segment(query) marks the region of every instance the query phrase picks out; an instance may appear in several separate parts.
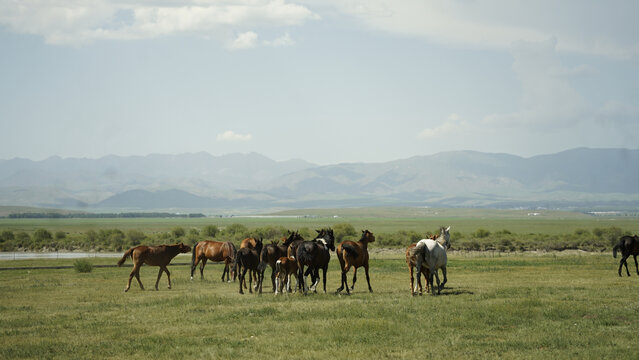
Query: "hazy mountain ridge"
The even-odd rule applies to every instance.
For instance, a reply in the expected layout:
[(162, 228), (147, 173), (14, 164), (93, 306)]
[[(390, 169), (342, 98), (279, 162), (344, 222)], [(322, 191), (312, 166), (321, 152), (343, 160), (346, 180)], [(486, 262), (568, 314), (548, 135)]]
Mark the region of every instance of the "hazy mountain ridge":
[(383, 205), (500, 206), (553, 203), (588, 204), (607, 203), (639, 203), (639, 150), (579, 148), (558, 153), (525, 158), (506, 154), (493, 154), (470, 151), (447, 152), (380, 163), (350, 163), (319, 166), (300, 160), (278, 162), (256, 153), (213, 156), (207, 153), (121, 157), (109, 156), (94, 160), (52, 157), (42, 161), (20, 159), (0, 160), (0, 205), (51, 206), (147, 210), (172, 208), (211, 209), (290, 207)]

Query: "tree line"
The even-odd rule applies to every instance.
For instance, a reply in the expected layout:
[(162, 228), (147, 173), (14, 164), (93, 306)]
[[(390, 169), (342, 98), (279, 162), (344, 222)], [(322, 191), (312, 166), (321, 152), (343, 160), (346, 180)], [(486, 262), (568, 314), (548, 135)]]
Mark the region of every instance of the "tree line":
[[(279, 226), (272, 226), (249, 228), (242, 224), (232, 224), (221, 228), (215, 225), (207, 225), (201, 228), (184, 228), (179, 226), (165, 232), (145, 232), (138, 230), (103, 229), (72, 233), (61, 231), (51, 232), (42, 228), (31, 231), (15, 231), (5, 230), (0, 233), (0, 251), (92, 251), (119, 252), (140, 244), (153, 245), (181, 242), (192, 245), (202, 240), (232, 241), (238, 245), (242, 239), (249, 237), (262, 237), (265, 242), (276, 241), (287, 235), (289, 229)], [(503, 252), (526, 251), (558, 251), (570, 249), (590, 251), (610, 251), (621, 236), (630, 234), (617, 227), (612, 226), (605, 228), (596, 228), (592, 230), (578, 229), (571, 233), (559, 234), (528, 233), (518, 234), (505, 229), (492, 232), (481, 228), (469, 233), (451, 232), (452, 250), (473, 251), (498, 251)], [(371, 248), (403, 248), (422, 239), (438, 232), (438, 229), (422, 232), (402, 230), (388, 233), (375, 233), (376, 241), (370, 244)], [(339, 223), (332, 226), (336, 239), (336, 243), (346, 240), (358, 241), (362, 233), (348, 223)], [(306, 239), (312, 239), (316, 233), (310, 228), (296, 229)]]

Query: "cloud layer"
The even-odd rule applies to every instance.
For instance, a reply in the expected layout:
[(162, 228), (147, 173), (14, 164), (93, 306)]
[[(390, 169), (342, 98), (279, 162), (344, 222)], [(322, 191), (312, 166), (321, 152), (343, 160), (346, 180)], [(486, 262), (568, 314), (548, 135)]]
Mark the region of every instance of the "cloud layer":
[(130, 40), (149, 39), (167, 35), (184, 34), (194, 34), (223, 39), (228, 37), (229, 31), (247, 34), (255, 28), (273, 28), (298, 25), (319, 17), (304, 6), (285, 2), (284, 0), (259, 0), (231, 2), (225, 2), (201, 0), (179, 1), (114, 1), (100, 0), (88, 2), (73, 0), (48, 1), (44, 0), (25, 0), (20, 2), (0, 1), (0, 24), (17, 33), (41, 35), (48, 44), (65, 45), (80, 45), (100, 40)]

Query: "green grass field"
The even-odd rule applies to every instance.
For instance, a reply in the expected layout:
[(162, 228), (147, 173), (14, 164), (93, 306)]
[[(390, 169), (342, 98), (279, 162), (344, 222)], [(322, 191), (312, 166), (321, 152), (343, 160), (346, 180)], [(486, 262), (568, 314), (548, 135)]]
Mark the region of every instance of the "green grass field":
[[(190, 281), (188, 266), (171, 266), (173, 290), (166, 289), (166, 277), (160, 281), (160, 291), (151, 290), (141, 291), (135, 282), (128, 293), (122, 293), (130, 268), (94, 268), (92, 273), (77, 273), (72, 270), (13, 270), (0, 272), (0, 359), (25, 358), (144, 358), (165, 359), (188, 358), (296, 358), (309, 359), (344, 358), (413, 358), (417, 357), (476, 358), (636, 358), (639, 321), (639, 276), (619, 278), (616, 273), (617, 261), (609, 254), (514, 254), (497, 256), (486, 253), (451, 253), (449, 261), (449, 283), (440, 296), (410, 296), (408, 274), (400, 251), (373, 254), (371, 261), (372, 294), (368, 293), (362, 269), (352, 296), (332, 294), (339, 285), (338, 263), (333, 256), (328, 274), (328, 294), (274, 296), (267, 284), (262, 295), (238, 293), (238, 283), (221, 283), (221, 265), (207, 265), (204, 280)], [(23, 260), (0, 262), (0, 266), (72, 264), (73, 260)], [(145, 287), (152, 290), (157, 274), (157, 268), (143, 267), (141, 273)], [(95, 264), (114, 264), (117, 259), (89, 259)], [(173, 262), (187, 262), (189, 256), (181, 255)]]

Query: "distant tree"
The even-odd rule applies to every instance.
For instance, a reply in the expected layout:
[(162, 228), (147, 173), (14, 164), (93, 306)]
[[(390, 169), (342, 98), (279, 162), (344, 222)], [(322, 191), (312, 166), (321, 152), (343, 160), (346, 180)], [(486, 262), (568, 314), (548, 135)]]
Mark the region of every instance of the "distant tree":
[(333, 226), (333, 229), (336, 243), (340, 243), (348, 237), (355, 237), (357, 234), (357, 232), (353, 226), (349, 223), (338, 223)]
[(34, 232), (33, 237), (33, 239), (36, 241), (43, 241), (50, 240), (53, 238), (51, 232), (45, 229), (38, 229)]
[(8, 241), (16, 239), (15, 238), (14, 234), (12, 231), (4, 230), (0, 235), (0, 241), (5, 242), (3, 241)]
[(135, 246), (139, 245), (146, 240), (146, 236), (142, 231), (136, 230), (129, 230), (126, 235), (126, 237), (130, 246)]
[(185, 231), (184, 228), (180, 227), (176, 227), (171, 230), (172, 235), (176, 237), (177, 238), (183, 237), (185, 235)]
[(219, 232), (219, 228), (215, 225), (208, 225), (203, 228), (202, 232), (205, 236), (210, 237), (215, 237), (218, 233)]

